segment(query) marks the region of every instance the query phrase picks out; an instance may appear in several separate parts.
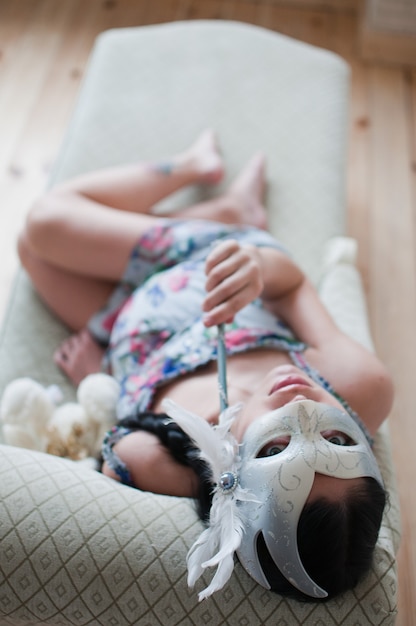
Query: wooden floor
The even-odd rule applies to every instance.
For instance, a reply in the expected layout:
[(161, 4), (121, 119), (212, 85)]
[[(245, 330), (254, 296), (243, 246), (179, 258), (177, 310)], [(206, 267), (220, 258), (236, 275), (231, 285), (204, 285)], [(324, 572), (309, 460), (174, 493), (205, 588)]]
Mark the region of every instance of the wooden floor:
[(0, 312), (2, 316), (17, 263), (15, 244), (17, 233), (32, 200), (42, 190), (59, 148), (94, 38), (101, 31), (109, 28), (185, 19), (211, 18), (240, 20), (267, 27), (339, 53), (352, 65), (352, 79), (349, 164), (348, 169), (348, 233), (357, 238), (360, 245), (359, 261), (365, 285), (375, 345), (379, 354), (389, 367), (395, 380), (397, 395), (391, 422), (393, 449), (401, 500), (403, 523), (403, 541), (399, 558), (400, 626), (414, 626), (416, 622), (416, 493), (414, 477), (416, 473), (416, 400), (416, 268), (415, 264), (416, 152), (416, 66), (401, 67), (362, 62), (358, 51), (357, 18), (349, 4), (321, 3), (326, 9), (313, 9), (311, 0), (305, 0), (303, 6), (269, 0), (0, 0), (0, 246), (2, 257), (0, 268)]

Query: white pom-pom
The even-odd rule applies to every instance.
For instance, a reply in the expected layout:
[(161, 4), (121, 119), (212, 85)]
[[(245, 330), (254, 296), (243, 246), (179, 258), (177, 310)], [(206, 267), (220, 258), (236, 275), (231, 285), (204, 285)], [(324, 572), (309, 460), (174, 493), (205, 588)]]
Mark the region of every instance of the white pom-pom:
[(77, 391), (77, 397), (79, 402), (84, 408), (91, 420), (107, 428), (113, 424), (116, 418), (116, 407), (120, 392), (120, 387), (117, 381), (113, 377), (103, 373), (98, 373), (87, 376), (80, 384)]

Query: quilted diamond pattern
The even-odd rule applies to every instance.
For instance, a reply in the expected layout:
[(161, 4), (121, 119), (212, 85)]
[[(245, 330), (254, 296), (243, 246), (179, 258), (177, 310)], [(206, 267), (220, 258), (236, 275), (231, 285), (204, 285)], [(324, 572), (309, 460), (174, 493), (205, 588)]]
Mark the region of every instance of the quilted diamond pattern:
[[(187, 589), (185, 557), (188, 549), (202, 528), (189, 500), (138, 492), (117, 484), (101, 475), (70, 461), (7, 446), (0, 446), (1, 543), (0, 548), (0, 609), (5, 617), (11, 614), (24, 623), (107, 624), (202, 624), (222, 624), (225, 618), (229, 624), (276, 623), (275, 616), (279, 615), (280, 624), (322, 623), (326, 626), (333, 624), (393, 624), (395, 580), (390, 546), (389, 518), (384, 527), (373, 570), (367, 580), (354, 591), (324, 605), (304, 604), (285, 600), (258, 587), (237, 564), (232, 582), (208, 602), (198, 603), (195, 594)], [(58, 615), (65, 620), (57, 623)]]

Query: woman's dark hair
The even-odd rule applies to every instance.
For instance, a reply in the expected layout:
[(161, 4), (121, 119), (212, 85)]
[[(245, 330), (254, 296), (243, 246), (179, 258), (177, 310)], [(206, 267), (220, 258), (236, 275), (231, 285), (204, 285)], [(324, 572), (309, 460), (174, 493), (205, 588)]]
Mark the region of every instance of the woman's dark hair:
[[(305, 505), (298, 523), (298, 548), (302, 563), (311, 578), (329, 594), (326, 600), (354, 587), (370, 568), (386, 501), (386, 493), (376, 480), (365, 476), (359, 485), (356, 484), (348, 490), (343, 501), (335, 501), (324, 498), (320, 498)], [(121, 420), (120, 424), (132, 429), (141, 429), (155, 434), (177, 462), (192, 468), (198, 477), (199, 489), (197, 500), (198, 514), (203, 521), (208, 521), (211, 506), (213, 485), (209, 468), (205, 462), (199, 458), (199, 451), (183, 430), (166, 415), (147, 412)], [(273, 591), (300, 600), (315, 600), (297, 590), (282, 574), (274, 563), (260, 533), (257, 546), (260, 562)]]
[[(321, 498), (306, 504), (299, 519), (297, 536), (299, 552), (303, 566), (311, 578), (329, 594), (326, 600), (356, 586), (359, 581), (370, 569), (384, 509), (386, 502), (386, 493), (375, 479), (363, 476), (361, 483), (350, 488), (342, 502)], [(258, 540), (258, 551), (261, 564), (273, 591), (302, 600), (315, 600), (295, 589), (281, 573), (272, 560), (266, 546), (262, 534)]]

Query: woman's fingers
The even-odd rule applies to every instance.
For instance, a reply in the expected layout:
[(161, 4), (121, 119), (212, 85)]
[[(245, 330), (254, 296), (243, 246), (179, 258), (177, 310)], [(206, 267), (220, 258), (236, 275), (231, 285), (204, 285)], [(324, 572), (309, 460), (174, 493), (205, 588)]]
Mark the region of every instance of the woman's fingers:
[(247, 294), (245, 290), (241, 290), (240, 292), (236, 293), (224, 302), (222, 302), (212, 308), (208, 309), (208, 311), (204, 316), (204, 322), (206, 326), (209, 326), (232, 322), (235, 314), (251, 301), (251, 299), (247, 300)]
[(206, 259), (205, 270), (207, 277), (206, 288), (208, 292), (212, 289), (232, 272), (237, 270), (239, 266), (238, 254), (241, 249), (240, 244), (235, 240), (228, 240), (215, 246)]
[(241, 291), (246, 292), (255, 291), (257, 286), (256, 273), (254, 268), (245, 268), (237, 268), (233, 273), (229, 274), (212, 288), (207, 290), (207, 294), (203, 306), (203, 311), (209, 311), (220, 304), (230, 301)]
[(239, 243), (233, 240), (229, 240), (218, 245), (208, 257), (206, 265), (207, 280), (206, 285), (207, 295), (202, 307), (206, 313), (204, 320), (207, 326), (231, 321), (236, 313), (259, 295), (262, 290), (262, 282), (258, 252), (254, 246), (247, 246), (241, 247)]

